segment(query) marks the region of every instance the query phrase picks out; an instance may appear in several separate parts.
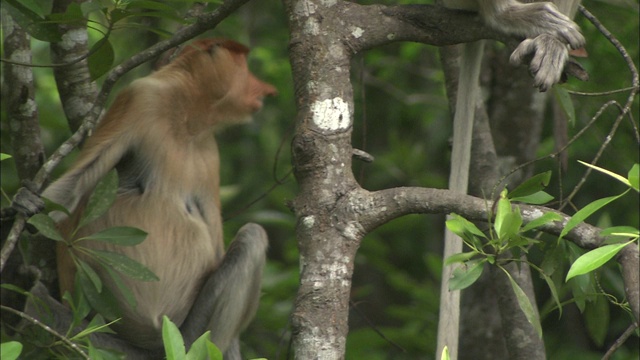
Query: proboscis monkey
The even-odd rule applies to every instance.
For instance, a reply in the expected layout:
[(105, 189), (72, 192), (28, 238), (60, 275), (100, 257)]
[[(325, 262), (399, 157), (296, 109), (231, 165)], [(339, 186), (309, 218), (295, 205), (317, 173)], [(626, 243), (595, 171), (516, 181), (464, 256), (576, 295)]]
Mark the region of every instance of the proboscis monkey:
[[(559, 81), (569, 56), (569, 49), (579, 49), (585, 44), (585, 40), (576, 24), (571, 20), (581, 0), (557, 0), (553, 2), (539, 2), (527, 3), (514, 0), (442, 0), (447, 8), (477, 11), (488, 25), (501, 31), (525, 38), (512, 54), (510, 59), (514, 63), (521, 63), (528, 55), (533, 55), (530, 65), (530, 69), (534, 76), (534, 85), (544, 92)], [(479, 79), (484, 43), (480, 42), (465, 44), (462, 52), (454, 122), (453, 144), (449, 188), (455, 192), (467, 193), (473, 124), (476, 106), (480, 98)], [(449, 292), (448, 285), (453, 270), (451, 266), (443, 268), (437, 352), (436, 357), (440, 358), (444, 345), (448, 347), (452, 359), (456, 359), (458, 343), (460, 291)], [(444, 259), (462, 251), (462, 240), (446, 229), (445, 240)]]
[[(147, 240), (134, 247), (123, 247), (102, 242), (83, 242), (83, 246), (120, 253), (143, 264), (160, 278), (158, 282), (143, 282), (121, 277), (137, 299), (137, 308), (131, 308), (107, 275), (101, 277), (117, 297), (124, 316), (114, 327), (120, 338), (140, 349), (151, 358), (162, 348), (161, 334), (162, 316), (166, 315), (179, 326), (188, 345), (208, 329), (212, 331), (211, 339), (225, 354), (225, 359), (236, 358), (232, 353), (240, 333), (253, 318), (259, 302), (261, 278), (267, 249), (267, 235), (259, 225), (249, 223), (241, 229), (225, 254), (223, 240), (219, 193), (219, 155), (214, 133), (221, 126), (245, 122), (260, 108), (264, 97), (276, 94), (276, 88), (255, 78), (246, 65), (248, 48), (231, 40), (207, 39), (193, 42), (185, 47), (175, 60), (151, 75), (135, 81), (119, 94), (92, 136), (88, 139), (78, 159), (69, 171), (44, 191), (43, 196), (63, 205), (72, 212), (69, 218), (59, 216), (62, 234), (69, 237), (85, 207), (88, 196), (101, 178), (113, 168), (118, 169), (119, 183), (117, 198), (107, 213), (79, 230), (75, 237), (85, 236), (113, 226), (133, 226), (148, 232)], [(61, 291), (72, 291), (76, 269), (69, 252), (76, 250), (61, 243), (56, 250)], [(97, 265), (94, 270), (103, 276), (105, 270)]]

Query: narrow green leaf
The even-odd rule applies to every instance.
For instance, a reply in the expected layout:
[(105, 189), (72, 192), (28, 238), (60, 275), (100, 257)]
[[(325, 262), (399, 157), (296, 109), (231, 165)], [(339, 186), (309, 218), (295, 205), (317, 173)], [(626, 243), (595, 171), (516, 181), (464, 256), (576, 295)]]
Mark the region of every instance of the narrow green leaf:
[(551, 278), (551, 277), (543, 273), (541, 273), (541, 275), (547, 284), (548, 288), (549, 288), (559, 313), (557, 318), (561, 318), (563, 309), (555, 284)]
[(450, 360), (450, 356), (449, 351), (447, 346), (445, 345), (442, 351), (441, 358), (441, 360)]
[(121, 312), (116, 299), (108, 288), (109, 287), (103, 287), (102, 292), (98, 292), (84, 271), (78, 271), (76, 274), (76, 280), (78, 284), (75, 289), (80, 289), (93, 309), (97, 311), (110, 321), (120, 317)]
[(450, 265), (454, 263), (462, 263), (469, 260), (478, 253), (472, 252), (465, 252), (461, 253), (455, 254), (449, 257), (445, 260), (444, 265)]
[(77, 258), (78, 267), (78, 271), (83, 271), (89, 279), (98, 293), (102, 293), (102, 282), (98, 274), (93, 270), (91, 266), (82, 260)]
[(634, 241), (630, 241), (626, 243), (606, 245), (590, 251), (579, 257), (572, 265), (567, 274), (565, 281), (567, 281), (575, 276), (585, 274), (594, 270), (602, 266), (612, 258), (628, 244)]
[(12, 156), (8, 154), (2, 153), (0, 153), (0, 161), (1, 161), (11, 158)]
[(22, 351), (23, 347), (21, 343), (16, 341), (8, 341), (0, 344), (0, 353), (3, 360), (14, 360), (18, 358)]
[(113, 281), (118, 289), (125, 299), (130, 307), (134, 309), (137, 307), (137, 301), (131, 290), (127, 286), (123, 281), (119, 274), (109, 267), (105, 267), (110, 277)]
[(502, 239), (503, 238), (499, 235), (503, 232), (502, 228), (507, 217), (511, 212), (511, 203), (505, 195), (505, 190), (500, 195), (500, 200), (498, 200), (498, 204), (496, 207), (496, 218), (493, 223), (493, 227), (498, 235), (498, 238)]
[(515, 198), (522, 197), (534, 194), (544, 189), (549, 183), (552, 174), (551, 170), (543, 173), (537, 174), (528, 179), (507, 194), (509, 198), (515, 201)]
[(112, 227), (90, 235), (82, 239), (89, 239), (124, 246), (133, 246), (141, 243), (147, 238), (147, 233), (140, 229), (133, 227)]
[(110, 70), (114, 62), (114, 50), (108, 38), (104, 37), (92, 46), (90, 51), (92, 55), (89, 56), (88, 61), (90, 75), (92, 80), (96, 80)]
[(567, 118), (567, 121), (573, 126), (575, 123), (575, 109), (572, 102), (571, 98), (567, 90), (564, 87), (556, 86), (553, 89), (555, 97), (560, 105)]
[(611, 227), (603, 229), (600, 233), (600, 236), (612, 236), (630, 238), (628, 237), (638, 238), (640, 235), (640, 231), (632, 226), (614, 226), (616, 227)]
[(150, 270), (140, 263), (135, 261), (124, 255), (114, 252), (102, 250), (93, 250), (90, 252), (101, 260), (123, 274), (133, 279), (144, 281), (159, 281), (159, 278)]
[(544, 225), (551, 222), (556, 221), (560, 221), (564, 218), (562, 216), (556, 213), (552, 212), (547, 212), (538, 218), (529, 222), (522, 229), (522, 233), (536, 228)]
[(96, 186), (88, 201), (85, 212), (83, 214), (78, 227), (81, 227), (92, 222), (104, 214), (111, 206), (115, 200), (118, 186), (118, 179), (116, 170), (113, 170), (108, 172), (105, 176)]
[(532, 325), (536, 331), (539, 337), (542, 338), (542, 330), (540, 322), (538, 315), (529, 299), (525, 293), (505, 269), (502, 269), (508, 277), (517, 300), (520, 307), (528, 321)]
[[(501, 228), (501, 232), (498, 234), (498, 238), (504, 241), (516, 240), (518, 234), (520, 230), (520, 226), (522, 225), (522, 219), (521, 215), (518, 210), (513, 212), (509, 213), (504, 216), (504, 220)], [(517, 246), (519, 244), (515, 243), (513, 245)]]
[(213, 348), (214, 352), (210, 351), (209, 344), (213, 345), (213, 344), (210, 340), (210, 331), (207, 331), (202, 335), (194, 342), (189, 350), (186, 355), (186, 360), (198, 360), (202, 359), (217, 360), (223, 360), (222, 354), (218, 348), (214, 345)]
[(467, 262), (464, 266), (458, 267), (453, 271), (453, 275), (450, 281), (449, 286), (449, 290), (451, 291), (464, 289), (473, 284), (481, 275), (483, 271), (486, 259), (480, 259)]
[(640, 191), (640, 165), (636, 163), (632, 167), (629, 171), (628, 174), (628, 180), (630, 185), (634, 190), (639, 191)]
[(626, 185), (631, 187), (631, 185), (629, 181), (625, 178), (624, 177), (613, 172), (597, 166), (578, 160), (578, 162), (586, 166), (605, 174), (621, 182)]
[(35, 227), (41, 234), (50, 239), (57, 241), (64, 241), (63, 237), (58, 230), (56, 225), (53, 219), (48, 216), (44, 214), (34, 214), (27, 222)]
[(165, 315), (163, 317), (162, 336), (165, 352), (167, 360), (183, 360), (186, 358), (184, 341), (180, 332), (176, 325)]
[(582, 208), (571, 217), (563, 229), (559, 237), (560, 240), (562, 238), (567, 234), (574, 228), (595, 212), (615, 200), (626, 194), (628, 190), (617, 196), (613, 196), (596, 200)]
[(547, 193), (543, 191), (538, 191), (538, 192), (525, 196), (515, 197), (510, 200), (530, 204), (537, 205), (541, 205), (549, 202), (555, 198)]

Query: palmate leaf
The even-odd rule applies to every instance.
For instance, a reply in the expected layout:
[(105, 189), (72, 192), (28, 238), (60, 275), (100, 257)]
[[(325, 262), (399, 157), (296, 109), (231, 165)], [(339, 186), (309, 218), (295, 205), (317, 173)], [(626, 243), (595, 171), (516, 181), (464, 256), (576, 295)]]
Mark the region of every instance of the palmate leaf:
[(111, 206), (115, 200), (118, 186), (118, 178), (116, 170), (110, 170), (105, 176), (96, 186), (88, 201), (86, 208), (81, 218), (78, 228), (90, 223), (104, 214)]
[(124, 255), (114, 252), (102, 250), (90, 250), (90, 253), (98, 259), (123, 274), (133, 279), (144, 281), (159, 281), (159, 278), (150, 270), (143, 265)]
[(128, 227), (125, 226), (121, 227), (112, 227), (90, 235), (82, 239), (85, 240), (93, 240), (124, 246), (133, 246), (142, 243), (146, 238), (148, 234), (143, 230), (133, 227)]
[(58, 241), (64, 241), (62, 236), (58, 230), (54, 220), (50, 217), (44, 214), (34, 214), (27, 222), (35, 227), (41, 234), (50, 239)]

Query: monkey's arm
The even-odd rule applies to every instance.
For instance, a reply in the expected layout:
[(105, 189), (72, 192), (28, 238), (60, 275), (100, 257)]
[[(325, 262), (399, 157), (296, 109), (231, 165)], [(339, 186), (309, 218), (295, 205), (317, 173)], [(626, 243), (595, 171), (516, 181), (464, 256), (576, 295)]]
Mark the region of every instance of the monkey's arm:
[[(89, 137), (79, 159), (72, 168), (43, 192), (42, 196), (47, 198), (66, 207), (71, 212), (76, 208), (81, 198), (93, 189), (100, 179), (115, 166), (131, 146), (131, 136), (127, 130), (136, 120), (136, 111), (131, 110), (134, 106), (134, 98), (131, 90), (127, 89), (118, 96), (111, 108), (105, 116), (99, 126), (101, 131), (96, 131), (94, 136)], [(59, 221), (64, 216), (57, 212), (53, 214), (55, 220)]]
[(221, 349), (225, 350), (225, 360), (232, 360), (239, 359), (237, 349), (237, 339), (241, 331), (249, 324), (257, 309), (259, 301), (262, 272), (266, 258), (266, 252), (268, 244), (268, 238), (263, 228), (256, 224), (250, 223), (243, 226), (238, 232), (220, 265), (206, 280), (181, 328), (187, 348), (203, 333), (207, 330), (211, 330), (211, 340)]

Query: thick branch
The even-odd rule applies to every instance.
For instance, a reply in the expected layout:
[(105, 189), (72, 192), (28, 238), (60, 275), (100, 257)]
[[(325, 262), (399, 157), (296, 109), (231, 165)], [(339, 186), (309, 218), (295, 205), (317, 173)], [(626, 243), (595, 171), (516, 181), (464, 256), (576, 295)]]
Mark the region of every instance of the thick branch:
[[(489, 219), (493, 202), (468, 195), (460, 195), (447, 190), (410, 187), (402, 187), (383, 190), (370, 193), (364, 190), (352, 194), (349, 201), (359, 214), (359, 222), (367, 232), (387, 222), (400, 216), (415, 213), (443, 214), (454, 212), (470, 220), (485, 221)], [(538, 228), (542, 231), (558, 236), (571, 216), (567, 215), (552, 209), (541, 206), (518, 204), (525, 224), (534, 220), (548, 212), (556, 213), (562, 217), (562, 221), (549, 223)], [(591, 249), (598, 247), (605, 239), (599, 235), (601, 229), (591, 225), (584, 223), (571, 230), (564, 238), (573, 242), (582, 248)]]

